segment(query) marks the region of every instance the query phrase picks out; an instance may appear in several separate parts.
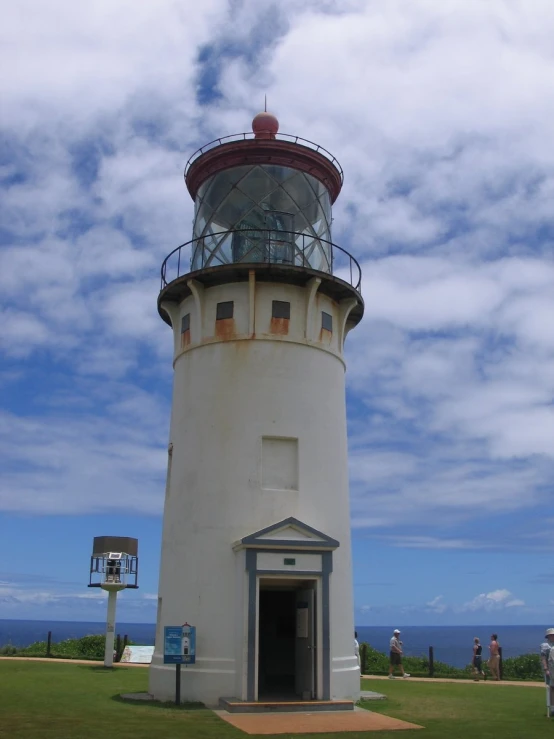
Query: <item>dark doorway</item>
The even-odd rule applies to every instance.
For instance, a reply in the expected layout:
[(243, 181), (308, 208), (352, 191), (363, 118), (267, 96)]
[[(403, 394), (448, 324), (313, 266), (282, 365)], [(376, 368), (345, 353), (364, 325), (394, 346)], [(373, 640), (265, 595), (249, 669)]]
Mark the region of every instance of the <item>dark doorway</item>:
[(259, 595), (259, 654), (258, 677), (258, 700), (270, 699), (279, 700), (295, 699), (295, 692), (296, 659), (295, 652), (296, 622), (296, 591), (292, 589), (261, 589)]

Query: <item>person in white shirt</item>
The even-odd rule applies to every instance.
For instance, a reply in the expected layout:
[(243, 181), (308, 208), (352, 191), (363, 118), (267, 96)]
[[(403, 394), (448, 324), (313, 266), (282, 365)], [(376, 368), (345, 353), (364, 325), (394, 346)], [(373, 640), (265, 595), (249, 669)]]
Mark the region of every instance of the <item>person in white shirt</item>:
[(554, 628), (547, 628), (545, 635), (545, 640), (541, 645), (540, 649), (541, 665), (543, 669), (545, 680), (547, 695), (547, 715), (554, 718)]
[(411, 674), (405, 673), (402, 661), (403, 650), (402, 645), (402, 641), (399, 640), (400, 630), (394, 629), (393, 636), (390, 641), (390, 656), (389, 679), (394, 679), (393, 671), (396, 666), (399, 667), (403, 678), (408, 678)]
[(355, 655), (357, 659), (358, 665), (361, 669), (360, 655), (359, 644), (357, 637), (357, 632), (354, 632), (354, 647)]

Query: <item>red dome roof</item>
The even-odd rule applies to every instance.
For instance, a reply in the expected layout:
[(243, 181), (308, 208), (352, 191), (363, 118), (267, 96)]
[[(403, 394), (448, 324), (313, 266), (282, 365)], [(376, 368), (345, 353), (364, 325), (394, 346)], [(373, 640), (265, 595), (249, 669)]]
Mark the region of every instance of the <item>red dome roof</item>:
[(279, 129), (279, 123), (277, 118), (272, 114), (268, 112), (259, 112), (254, 118), (252, 122), (252, 129), (255, 135), (255, 138), (274, 138)]

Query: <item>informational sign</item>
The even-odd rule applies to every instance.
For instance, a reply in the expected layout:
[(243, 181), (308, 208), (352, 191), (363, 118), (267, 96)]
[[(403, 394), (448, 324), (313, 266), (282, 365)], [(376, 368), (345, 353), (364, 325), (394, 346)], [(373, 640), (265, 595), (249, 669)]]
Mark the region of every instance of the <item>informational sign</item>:
[(196, 628), (186, 623), (181, 626), (168, 626), (164, 627), (164, 664), (195, 664), (196, 650)]
[(124, 650), (121, 657), (121, 663), (147, 664), (151, 663), (154, 651), (154, 646), (147, 646), (127, 645)]

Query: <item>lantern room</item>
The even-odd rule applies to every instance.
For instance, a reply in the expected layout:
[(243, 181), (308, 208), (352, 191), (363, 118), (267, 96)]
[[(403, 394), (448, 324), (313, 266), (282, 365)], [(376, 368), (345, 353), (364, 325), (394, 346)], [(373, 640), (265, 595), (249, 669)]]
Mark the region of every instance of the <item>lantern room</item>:
[(254, 117), (252, 134), (219, 139), (197, 151), (187, 163), (185, 174), (187, 186), (195, 204), (191, 269), (196, 270), (236, 262), (289, 264), (329, 273), (333, 271), (333, 253), (331, 241), (331, 207), (342, 186), (342, 171), (336, 159), (323, 148), (299, 137), (278, 134), (278, 120), (270, 113), (261, 113)]

